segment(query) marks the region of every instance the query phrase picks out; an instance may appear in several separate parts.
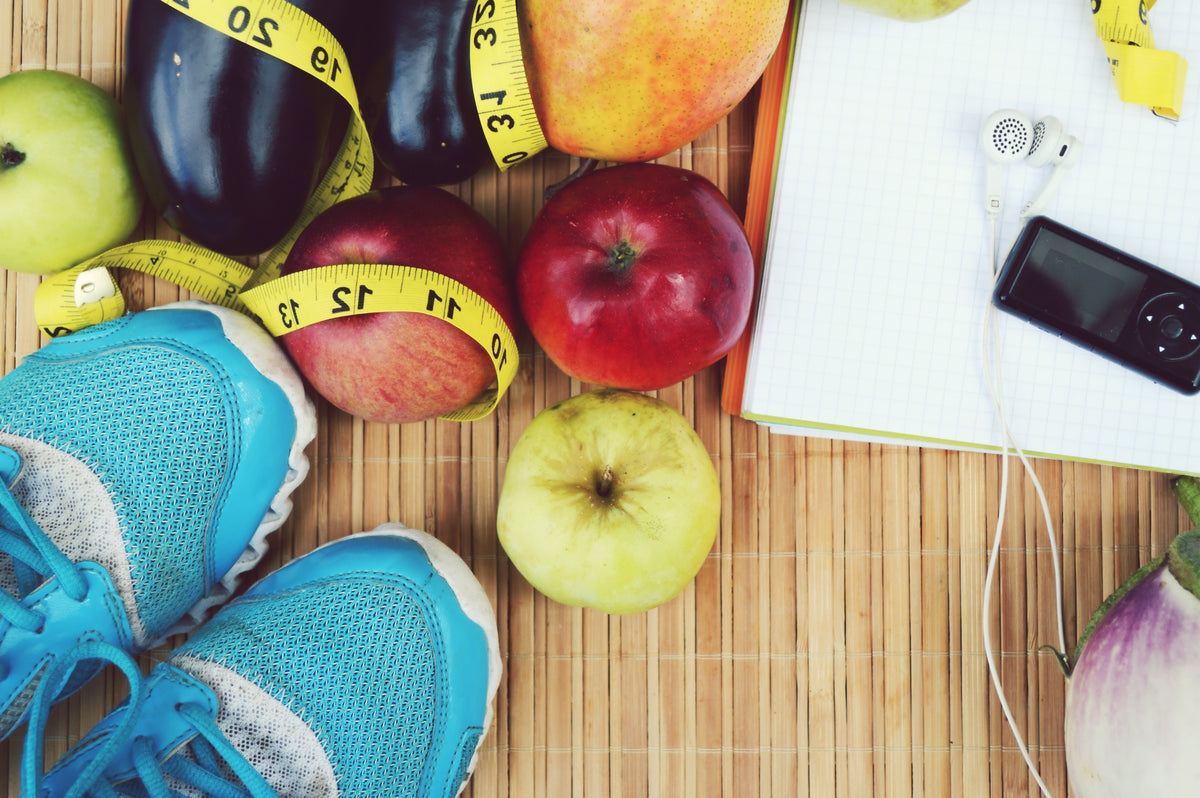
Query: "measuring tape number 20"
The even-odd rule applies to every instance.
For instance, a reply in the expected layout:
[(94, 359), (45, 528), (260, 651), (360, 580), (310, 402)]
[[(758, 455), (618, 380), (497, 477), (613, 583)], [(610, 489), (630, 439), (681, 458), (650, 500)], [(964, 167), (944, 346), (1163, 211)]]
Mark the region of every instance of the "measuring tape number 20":
[(35, 317), (40, 328), (53, 338), (124, 314), (125, 302), (109, 271), (112, 267), (130, 269), (175, 283), (213, 303), (244, 311), (239, 294), (246, 287), (275, 277), (301, 230), (322, 211), (339, 200), (369, 191), (373, 180), (374, 157), (343, 47), (322, 24), (286, 0), (252, 0), (246, 3), (229, 0), (160, 0), (168, 6), (209, 27), (307, 73), (327, 84), (349, 104), (353, 112), (343, 143), (296, 222), (279, 243), (263, 257), (257, 269), (197, 245), (169, 240), (147, 240), (115, 248), (42, 281), (35, 297)]

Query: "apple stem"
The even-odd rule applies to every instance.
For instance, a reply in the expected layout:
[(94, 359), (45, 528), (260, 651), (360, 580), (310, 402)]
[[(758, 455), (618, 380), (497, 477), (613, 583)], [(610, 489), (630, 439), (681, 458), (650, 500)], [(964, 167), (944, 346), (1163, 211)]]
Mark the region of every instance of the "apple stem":
[(636, 258), (637, 254), (637, 250), (627, 241), (622, 239), (611, 247), (608, 254), (607, 265), (609, 270), (618, 272), (623, 271), (630, 267)]
[(6, 142), (0, 150), (0, 169), (7, 169), (22, 163), (26, 157), (25, 153), (18, 150), (13, 146), (11, 142)]
[(607, 464), (604, 470), (597, 480), (595, 487), (597, 494), (603, 498), (608, 498), (611, 494), (613, 489), (614, 477), (612, 467)]
[(563, 179), (546, 187), (543, 194), (543, 201), (548, 201), (551, 197), (568, 184), (581, 177), (595, 170), (598, 164), (596, 159), (588, 158), (582, 160), (578, 167)]

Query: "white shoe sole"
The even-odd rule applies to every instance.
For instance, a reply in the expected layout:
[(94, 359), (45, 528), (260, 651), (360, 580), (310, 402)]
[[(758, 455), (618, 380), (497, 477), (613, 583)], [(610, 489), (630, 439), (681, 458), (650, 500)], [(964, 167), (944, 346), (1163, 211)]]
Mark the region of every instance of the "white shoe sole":
[[(485, 632), (488, 649), (488, 699), (483, 727), (485, 736), (491, 729), (494, 717), (494, 702), (502, 673), (502, 668), (496, 616), (491, 600), (466, 562), (452, 549), (428, 533), (393, 522), (383, 524), (370, 531), (358, 535), (386, 535), (406, 537), (422, 547), (434, 568), (450, 586), (465, 614)], [(478, 762), (479, 748), (478, 743), (467, 772), (473, 773)], [(468, 777), (459, 788), (457, 795), (462, 792), (468, 782)]]

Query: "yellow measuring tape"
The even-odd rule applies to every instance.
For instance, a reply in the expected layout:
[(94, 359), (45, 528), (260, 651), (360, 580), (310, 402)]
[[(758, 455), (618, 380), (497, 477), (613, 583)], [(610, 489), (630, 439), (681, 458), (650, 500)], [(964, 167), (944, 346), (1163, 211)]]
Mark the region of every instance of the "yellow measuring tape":
[(322, 211), (342, 199), (369, 191), (373, 180), (374, 157), (343, 47), (321, 23), (285, 0), (252, 0), (248, 3), (229, 0), (162, 0), (165, 4), (207, 26), (281, 60), (321, 80), (345, 99), (354, 113), (341, 146), (294, 225), (253, 271), (236, 260), (196, 245), (165, 240), (151, 240), (113, 249), (41, 282), (35, 298), (35, 317), (39, 326), (49, 335), (61, 335), (124, 313), (126, 307), (118, 289), (95, 307), (78, 304), (81, 285), (103, 282), (96, 270), (117, 266), (149, 274), (176, 283), (215, 303), (237, 308), (236, 294), (246, 287), (275, 277), (301, 230)]
[[(322, 24), (286, 0), (161, 0), (191, 18), (322, 80), (349, 103), (353, 116), (340, 148), (296, 223), (255, 269), (195, 244), (164, 240), (143, 241), (109, 250), (77, 266), (42, 280), (35, 297), (35, 320), (48, 336), (64, 335), (125, 313), (125, 303), (109, 269), (127, 268), (171, 281), (214, 303), (256, 314), (275, 336), (287, 331), (272, 322), (279, 301), (298, 302), (295, 286), (305, 286), (311, 297), (331, 297), (346, 285), (350, 270), (363, 270), (366, 276), (352, 283), (356, 286), (370, 285), (370, 311), (357, 306), (354, 312), (414, 311), (439, 315), (423, 309), (438, 285), (458, 310), (440, 316), (479, 342), (493, 357), (499, 388), (446, 418), (468, 421), (488, 415), (512, 380), (517, 368), (517, 352), (511, 331), (486, 301), (462, 285), (434, 273), (403, 267), (342, 265), (330, 270), (310, 270), (281, 281), (279, 271), (300, 232), (320, 213), (338, 201), (368, 192), (373, 182), (374, 157), (343, 47)], [(514, 0), (478, 0), (473, 15), (471, 68), (485, 87), (476, 92), (476, 101), (491, 108), (479, 107), (485, 134), (500, 169), (507, 169), (547, 146), (537, 122), (524, 72)], [(427, 293), (412, 293), (420, 283)]]
[(161, 0), (191, 18), (307, 73), (335, 90), (350, 106), (352, 118), (342, 145), (296, 222), (285, 236), (262, 260), (250, 282), (260, 282), (278, 275), (279, 268), (301, 230), (322, 211), (342, 199), (369, 191), (373, 180), (374, 158), (344, 49), (334, 36), (318, 21), (286, 0), (255, 0), (237, 3), (226, 0)]
[(514, 0), (477, 0), (474, 8), (470, 33), (470, 69), (475, 102), (484, 133), (495, 161), (502, 171), (525, 160), (548, 146), (537, 117), (524, 67), (519, 31), (519, 22)]
[(1149, 106), (1155, 113), (1173, 119), (1178, 119), (1182, 107), (1187, 65), (1187, 61), (1177, 54), (1156, 49), (1147, 17), (1156, 0), (1091, 0), (1096, 34), (1103, 43), (1120, 99), (1130, 103)]
[(153, 274), (181, 286), (217, 304), (244, 311), (239, 293), (253, 275), (253, 270), (240, 262), (195, 245), (166, 240), (146, 240), (111, 249), (73, 268), (48, 276), (40, 283), (35, 296), (35, 317), (40, 328), (50, 337), (58, 337), (124, 314), (125, 302), (109, 269), (125, 268)]
[(299, 271), (264, 283), (243, 293), (241, 298), (275, 337), (320, 322), (351, 315), (399, 311), (418, 313), (445, 320), (475, 340), (489, 355), (497, 376), (497, 388), (488, 391), (466, 406), (442, 417), (449, 420), (467, 421), (482, 417), (491, 412), (516, 375), (518, 364), (517, 346), (512, 333), (499, 313), (478, 294), (455, 280), (428, 270), (407, 266), (368, 264), (341, 264)]

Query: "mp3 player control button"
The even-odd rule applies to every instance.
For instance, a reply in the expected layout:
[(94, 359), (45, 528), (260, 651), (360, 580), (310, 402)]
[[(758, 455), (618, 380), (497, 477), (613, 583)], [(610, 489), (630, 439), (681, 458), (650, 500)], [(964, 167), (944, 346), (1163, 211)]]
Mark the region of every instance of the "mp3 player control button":
[(1154, 297), (1144, 305), (1139, 315), (1138, 332), (1144, 347), (1152, 354), (1171, 360), (1179, 360), (1190, 356), (1200, 349), (1200, 305), (1190, 297), (1180, 293), (1171, 292)]

